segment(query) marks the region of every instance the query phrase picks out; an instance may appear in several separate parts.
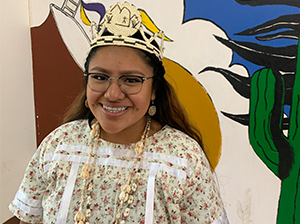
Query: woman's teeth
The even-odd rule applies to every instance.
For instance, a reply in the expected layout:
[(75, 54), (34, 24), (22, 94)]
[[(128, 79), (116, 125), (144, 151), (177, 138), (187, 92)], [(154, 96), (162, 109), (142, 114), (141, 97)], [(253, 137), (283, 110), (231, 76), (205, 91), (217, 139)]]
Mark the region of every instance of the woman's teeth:
[(103, 108), (108, 111), (112, 113), (117, 113), (125, 110), (129, 107), (111, 107), (103, 105)]

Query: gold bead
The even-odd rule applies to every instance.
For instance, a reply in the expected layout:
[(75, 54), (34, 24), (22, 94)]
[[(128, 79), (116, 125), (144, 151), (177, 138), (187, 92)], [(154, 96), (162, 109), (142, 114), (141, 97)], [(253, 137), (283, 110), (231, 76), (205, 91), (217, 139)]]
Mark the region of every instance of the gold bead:
[(137, 186), (134, 182), (132, 185), (132, 191), (135, 192), (137, 188)]
[(131, 195), (130, 195), (127, 203), (130, 204), (132, 204), (133, 200), (133, 196)]
[(125, 191), (124, 192), (130, 193), (131, 189), (131, 188), (129, 184), (125, 184), (121, 186), (121, 191)]
[(93, 138), (95, 138), (97, 131), (98, 130), (94, 129), (90, 132), (90, 136)]
[(91, 202), (91, 196), (88, 196), (87, 201), (87, 202), (90, 206)]
[(119, 200), (122, 201), (123, 201), (125, 197), (125, 193), (126, 192), (122, 191), (119, 196)]
[(75, 221), (77, 222), (81, 221), (85, 221), (86, 219), (85, 214), (84, 216), (83, 212), (79, 211), (75, 216)]
[(85, 164), (82, 169), (81, 178), (84, 179), (88, 179), (89, 177), (89, 173), (91, 172), (91, 168), (89, 164)]
[(125, 202), (127, 201), (129, 197), (128, 193), (125, 193), (124, 203)]
[(91, 191), (93, 190), (93, 184), (91, 183), (90, 182), (88, 190)]
[(100, 126), (98, 122), (92, 125), (92, 132), (91, 130), (90, 134), (92, 138), (99, 137), (100, 133)]
[(136, 148), (135, 146), (135, 151), (137, 155), (141, 154), (143, 151), (143, 142), (139, 141), (141, 142), (137, 143)]
[(87, 209), (86, 214), (87, 217), (91, 217), (91, 210), (89, 209)]
[(128, 208), (126, 208), (124, 214), (125, 217), (128, 217), (130, 213), (130, 209)]
[(140, 172), (136, 173), (136, 179), (138, 180), (140, 177), (140, 173), (138, 173)]
[(122, 185), (120, 189), (122, 190), (120, 191), (125, 191), (126, 188), (128, 184), (123, 184), (125, 185)]
[(81, 176), (82, 179), (88, 179), (89, 177), (89, 172), (87, 171), (82, 171)]
[(138, 148), (139, 147), (143, 147), (143, 144), (145, 144), (141, 141), (137, 143)]
[(91, 170), (91, 166), (89, 164), (85, 164), (82, 169), (82, 171), (86, 171), (90, 172)]
[(94, 124), (92, 126), (93, 129), (100, 130), (100, 124), (98, 122)]

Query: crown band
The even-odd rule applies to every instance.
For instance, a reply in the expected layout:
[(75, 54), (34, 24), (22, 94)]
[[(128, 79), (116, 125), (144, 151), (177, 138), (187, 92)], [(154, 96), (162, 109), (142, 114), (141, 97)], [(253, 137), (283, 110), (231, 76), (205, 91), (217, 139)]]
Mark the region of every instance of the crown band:
[[(103, 26), (99, 32), (97, 24), (94, 21), (91, 26), (91, 40), (90, 49), (99, 46), (108, 46), (112, 45), (121, 46), (126, 46), (135, 48), (143, 50), (155, 55), (159, 60), (162, 60), (164, 47), (163, 48), (164, 35), (164, 31), (159, 31), (152, 36), (148, 39), (145, 34), (142, 26), (141, 17), (140, 13), (135, 6), (125, 2), (123, 3), (118, 3), (112, 6), (106, 13), (104, 17), (105, 20)], [(161, 45), (159, 49), (150, 43), (161, 34)], [(139, 31), (142, 36), (143, 40), (131, 37), (129, 37), (133, 35)], [(114, 35), (102, 36), (105, 29)]]

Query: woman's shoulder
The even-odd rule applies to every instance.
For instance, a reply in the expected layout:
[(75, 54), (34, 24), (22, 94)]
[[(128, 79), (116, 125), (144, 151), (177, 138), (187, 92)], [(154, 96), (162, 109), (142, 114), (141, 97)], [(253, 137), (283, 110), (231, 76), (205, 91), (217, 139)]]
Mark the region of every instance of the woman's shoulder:
[(198, 142), (191, 137), (185, 133), (179, 130), (168, 125), (165, 125), (157, 132), (153, 135), (151, 140), (150, 141), (151, 146), (154, 152), (157, 152), (173, 156), (180, 157), (184, 158), (183, 157), (187, 158), (189, 156), (187, 155), (198, 154), (203, 154), (202, 149)]
[[(155, 133), (150, 140), (150, 146), (149, 153), (159, 154), (160, 155), (165, 154), (168, 158), (172, 158), (183, 163), (188, 165), (195, 173), (199, 169), (209, 169), (209, 163), (207, 159), (203, 150), (196, 140), (191, 137), (185, 133), (175, 128), (168, 126), (170, 125), (166, 125), (161, 128), (161, 130)], [(160, 157), (164, 156), (157, 156)]]
[(64, 132), (74, 133), (79, 132), (88, 128), (90, 128), (89, 126), (88, 119), (79, 119), (81, 120), (77, 120), (66, 123), (61, 125), (55, 129), (49, 135), (60, 134)]
[(181, 143), (194, 144), (198, 145), (197, 141), (185, 133), (179, 130), (168, 125), (165, 125), (157, 132), (153, 135), (154, 137), (163, 141), (179, 142)]
[(83, 139), (88, 137), (90, 130), (89, 124), (87, 119), (80, 119), (82, 120), (77, 120), (73, 121), (63, 124), (55, 129), (46, 136), (42, 142), (41, 145), (50, 144), (55, 145), (59, 144), (63, 144), (65, 142), (71, 143), (72, 141), (77, 140)]

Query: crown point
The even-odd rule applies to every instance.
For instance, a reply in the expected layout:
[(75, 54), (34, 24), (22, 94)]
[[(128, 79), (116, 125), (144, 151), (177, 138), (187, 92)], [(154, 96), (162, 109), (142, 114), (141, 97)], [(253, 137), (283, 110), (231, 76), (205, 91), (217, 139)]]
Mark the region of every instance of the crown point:
[[(151, 44), (152, 40), (160, 34), (163, 34), (163, 31), (159, 31), (152, 36), (151, 38), (147, 38), (142, 27), (142, 20), (141, 15), (138, 9), (133, 5), (126, 2), (119, 2), (109, 8), (104, 17), (105, 19), (102, 29), (98, 32), (97, 25), (93, 22), (91, 26), (91, 49), (97, 46), (117, 45), (120, 46), (127, 46), (140, 49), (156, 55), (156, 56), (160, 61), (163, 56), (163, 42), (161, 45), (160, 50)], [(143, 39), (136, 39), (131, 36), (138, 32), (142, 35)], [(102, 36), (105, 29), (114, 36)], [(162, 36), (162, 43), (164, 39)]]

